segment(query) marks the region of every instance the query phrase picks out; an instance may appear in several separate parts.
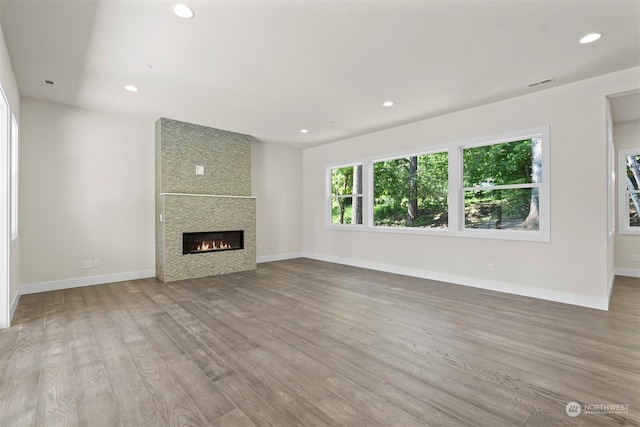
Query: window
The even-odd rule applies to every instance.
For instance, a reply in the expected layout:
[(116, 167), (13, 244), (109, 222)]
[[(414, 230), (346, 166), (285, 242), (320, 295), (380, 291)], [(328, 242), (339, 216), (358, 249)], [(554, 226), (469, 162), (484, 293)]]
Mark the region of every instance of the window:
[(540, 189), (542, 181), (542, 142), (540, 136), (526, 139), (465, 148), (463, 150), (464, 222), (464, 228), (539, 231)]
[(640, 147), (634, 149), (620, 150), (618, 160), (619, 170), (618, 168), (619, 196), (619, 232), (622, 234), (640, 234)]
[(437, 228), (447, 229), (448, 225), (448, 152), (443, 152), (418, 155), (381, 161), (373, 163), (373, 177), (374, 181), (373, 190), (373, 226), (404, 227)]
[[(9, 224), (11, 220), (6, 214), (9, 214), (12, 207), (9, 206), (10, 200), (10, 194), (6, 191), (10, 189), (11, 164), (9, 156), (10, 154), (10, 148), (13, 142), (12, 139), (13, 123), (8, 102), (4, 94), (2, 87), (0, 85), (0, 147), (2, 147), (2, 151), (0, 151), (0, 164), (4, 165), (0, 169), (4, 175), (0, 179), (0, 202), (3, 206), (0, 210), (0, 223)], [(11, 241), (13, 241), (13, 229), (11, 226)], [(3, 240), (7, 236), (0, 233)]]
[(361, 225), (356, 229), (364, 231), (442, 235), (536, 241), (550, 241), (549, 128), (545, 126), (471, 141), (456, 142), (409, 152), (400, 152), (386, 158), (363, 159), (362, 163), (327, 167), (326, 226), (340, 228), (344, 225)]
[(331, 198), (330, 219), (330, 224), (363, 224), (363, 193), (362, 189), (363, 177), (362, 179), (363, 167), (362, 163), (340, 167), (332, 168), (330, 172)]
[(616, 164), (614, 143), (611, 126), (607, 120), (607, 198), (607, 229), (609, 238), (613, 237), (615, 233), (615, 209), (616, 188), (615, 183), (616, 177), (615, 173), (616, 169), (615, 162)]
[(11, 240), (12, 242), (16, 240), (18, 236), (18, 157), (18, 126), (15, 118), (12, 114), (11, 119), (11, 134), (10, 157), (10, 224)]

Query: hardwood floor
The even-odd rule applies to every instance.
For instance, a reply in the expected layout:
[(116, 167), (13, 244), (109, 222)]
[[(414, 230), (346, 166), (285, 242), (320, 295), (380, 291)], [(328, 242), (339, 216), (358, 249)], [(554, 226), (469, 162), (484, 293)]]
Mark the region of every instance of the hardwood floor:
[[(60, 425), (101, 426), (189, 425), (216, 426), (365, 426), (461, 426), (640, 425), (640, 279), (616, 278), (609, 312), (601, 311), (304, 259), (261, 264), (256, 271), (163, 284), (155, 278), (21, 296), (12, 327), (0, 332), (0, 426)], [(569, 418), (565, 406), (573, 400), (582, 405), (582, 414)], [(624, 405), (617, 410), (586, 405)]]

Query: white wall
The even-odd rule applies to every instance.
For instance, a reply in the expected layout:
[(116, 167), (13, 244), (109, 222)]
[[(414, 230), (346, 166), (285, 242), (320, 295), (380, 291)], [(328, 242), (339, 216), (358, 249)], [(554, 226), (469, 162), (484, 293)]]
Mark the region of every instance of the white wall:
[[(606, 201), (607, 213), (607, 221), (605, 230), (607, 238), (606, 252), (608, 285), (607, 293), (609, 299), (613, 289), (615, 278), (615, 233), (611, 233), (611, 222), (615, 223), (616, 218), (615, 199), (615, 191), (616, 193), (615, 183), (612, 178), (612, 174), (616, 171), (616, 153), (610, 153), (609, 147), (613, 140), (613, 120), (610, 99), (608, 96), (605, 102), (605, 129), (606, 159), (606, 172), (603, 178), (606, 182), (607, 188), (607, 197)], [(615, 206), (609, 206), (611, 202)], [(615, 159), (610, 159), (611, 155)]]
[(254, 142), (252, 146), (252, 195), (257, 197), (257, 248), (258, 262), (263, 262), (298, 257), (302, 256), (302, 154), (301, 150), (284, 146), (259, 142)]
[[(31, 99), (22, 98), (22, 114), (20, 174), (20, 212), (22, 293), (87, 284), (153, 276), (155, 267), (154, 240), (154, 123), (111, 114), (75, 108)], [(99, 268), (82, 269), (84, 260), (100, 260)]]
[[(640, 236), (636, 235), (632, 235), (616, 234), (615, 245), (615, 265), (617, 274), (628, 275), (635, 277), (640, 277), (640, 266), (638, 262), (632, 262), (632, 254), (640, 254)], [(640, 120), (617, 123), (614, 126), (614, 142), (617, 150), (623, 149), (640, 147)]]
[(19, 122), (20, 114), (20, 96), (18, 90), (17, 84), (6, 45), (1, 26), (0, 27), (0, 81), (16, 118)]
[[(635, 68), (540, 91), (527, 95), (305, 150), (303, 154), (303, 239), (305, 256), (408, 274), (598, 308), (606, 308), (608, 304), (607, 251), (606, 225), (607, 221), (605, 117), (606, 95), (640, 87), (639, 69)], [(551, 239), (549, 243), (331, 230), (323, 227), (325, 172), (326, 165), (356, 161), (363, 157), (384, 156), (399, 151), (493, 135), (543, 125), (550, 125)], [(495, 271), (487, 271), (488, 262), (494, 263)]]
[[(1, 26), (0, 27), (0, 83), (8, 99), (11, 110), (14, 115), (19, 126), (21, 126), (20, 103), (20, 98), (15, 77), (6, 45)], [(20, 236), (13, 244), (10, 249), (9, 256), (9, 270), (10, 274), (9, 281), (9, 304), (15, 300), (20, 282)], [(0, 320), (0, 327), (4, 321)]]
[[(154, 276), (155, 263), (154, 222), (154, 122), (22, 98), (23, 111), (20, 204), (21, 211), (20, 222), (22, 238), (22, 293), (135, 278)], [(302, 255), (301, 218), (301, 150), (255, 141), (252, 145), (252, 193), (257, 198), (258, 262), (295, 257)], [(100, 259), (100, 268), (82, 269), (82, 261)]]

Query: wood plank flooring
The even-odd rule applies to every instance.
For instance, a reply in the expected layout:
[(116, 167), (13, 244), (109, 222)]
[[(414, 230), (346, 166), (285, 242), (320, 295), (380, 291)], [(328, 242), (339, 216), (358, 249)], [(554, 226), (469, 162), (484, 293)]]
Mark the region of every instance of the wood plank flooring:
[[(162, 284), (155, 278), (21, 296), (12, 327), (0, 332), (0, 426), (492, 426), (599, 426), (640, 425), (640, 280), (620, 277), (616, 279), (609, 312), (578, 307), (304, 259), (260, 264), (255, 271)], [(616, 412), (599, 406), (570, 418), (564, 410), (570, 401), (592, 405), (629, 405)]]

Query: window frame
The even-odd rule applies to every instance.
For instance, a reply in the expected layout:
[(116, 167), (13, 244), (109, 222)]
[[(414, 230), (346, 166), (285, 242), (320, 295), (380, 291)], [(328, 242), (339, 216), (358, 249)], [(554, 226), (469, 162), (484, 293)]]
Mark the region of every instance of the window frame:
[[(545, 126), (537, 128), (507, 133), (498, 136), (479, 139), (458, 145), (457, 149), (458, 155), (459, 169), (456, 175), (457, 181), (457, 196), (459, 205), (456, 211), (457, 217), (457, 228), (461, 236), (497, 239), (537, 241), (550, 241), (550, 229), (549, 224), (550, 220), (549, 149), (549, 126)], [(464, 179), (463, 149), (470, 148), (488, 146), (540, 137), (542, 154), (542, 183), (497, 185), (487, 189), (508, 189), (531, 188), (537, 187), (539, 191), (539, 230), (484, 229), (475, 229), (465, 228), (465, 218), (464, 214), (465, 200), (465, 192), (476, 187), (463, 187)]]
[[(365, 162), (357, 161), (359, 162), (354, 162), (330, 166), (326, 168), (326, 176), (325, 181), (327, 185), (325, 190), (327, 195), (325, 206), (325, 227), (333, 227), (341, 229), (343, 228), (354, 229), (364, 227), (366, 220), (368, 208), (366, 201), (366, 189)], [(332, 204), (334, 196), (332, 192), (332, 170), (347, 167), (355, 167), (358, 166), (362, 166), (362, 193), (358, 194), (354, 194), (352, 193), (339, 196), (345, 198), (351, 197), (353, 202), (353, 198), (361, 196), (363, 213), (362, 218), (362, 224), (344, 223), (333, 223), (332, 220)]]
[[(401, 159), (415, 156), (419, 157), (442, 153), (449, 153), (449, 149), (444, 146), (439, 148), (424, 150), (418, 152), (412, 151), (407, 154), (398, 154), (391, 157), (378, 158), (369, 161), (369, 174), (371, 178), (369, 184), (371, 192), (368, 198), (370, 202), (370, 208), (367, 209), (368, 215), (368, 219), (367, 224), (376, 231), (399, 232), (403, 230), (408, 230), (411, 234), (416, 233), (421, 233), (427, 231), (440, 232), (449, 230), (449, 226), (445, 229), (441, 228), (417, 227), (374, 225), (374, 216), (375, 200), (374, 196), (375, 186), (375, 163), (383, 162)], [(448, 154), (448, 161), (450, 161), (450, 155)], [(364, 165), (363, 167), (363, 177), (364, 175)], [(449, 194), (447, 199), (450, 199)], [(448, 171), (450, 169), (448, 164)]]
[[(624, 149), (618, 150), (618, 169), (617, 178), (618, 184), (618, 234), (625, 235), (640, 235), (640, 227), (632, 227), (629, 223), (629, 196), (630, 190), (628, 190), (626, 181), (627, 171), (626, 157), (629, 155), (640, 155), (640, 147)], [(640, 194), (640, 190), (635, 190), (636, 193)]]
[(616, 163), (617, 162), (613, 137), (612, 132), (612, 128), (608, 120), (607, 123), (607, 230), (608, 240), (614, 237), (616, 230), (616, 172), (617, 168)]
[(11, 156), (12, 134), (12, 123), (13, 113), (7, 97), (2, 86), (0, 84), (0, 140), (3, 152), (1, 157), (6, 166), (3, 187), (0, 191), (2, 197), (6, 197), (6, 212), (2, 212), (6, 220), (6, 235), (8, 246), (11, 250), (15, 245), (18, 239), (12, 239), (11, 226), (11, 216), (12, 208), (10, 200), (11, 180)]
[(17, 121), (13, 113), (10, 114), (10, 142), (9, 153), (10, 159), (9, 170), (9, 176), (10, 186), (9, 190), (10, 218), (10, 240), (12, 245), (15, 245), (18, 238), (18, 217), (19, 219), (18, 208), (19, 204), (18, 197), (18, 189), (19, 151), (19, 129)]
[[(364, 158), (358, 161), (325, 165), (325, 229), (342, 229), (388, 233), (423, 235), (431, 235), (510, 240), (550, 242), (550, 203), (551, 199), (550, 188), (550, 137), (549, 124), (534, 128), (504, 133), (485, 137), (434, 145), (398, 152)], [(479, 229), (468, 229), (464, 227), (464, 219), (463, 154), (463, 149), (478, 146), (483, 146), (528, 139), (535, 137), (541, 138), (542, 160), (542, 181), (539, 185), (539, 230)], [(377, 226), (373, 225), (374, 188), (373, 163), (406, 157), (432, 154), (440, 152), (448, 152), (448, 211), (449, 219), (448, 228), (430, 228)], [(331, 224), (331, 169), (362, 164), (363, 187), (362, 192), (364, 213), (363, 214), (363, 224)]]

